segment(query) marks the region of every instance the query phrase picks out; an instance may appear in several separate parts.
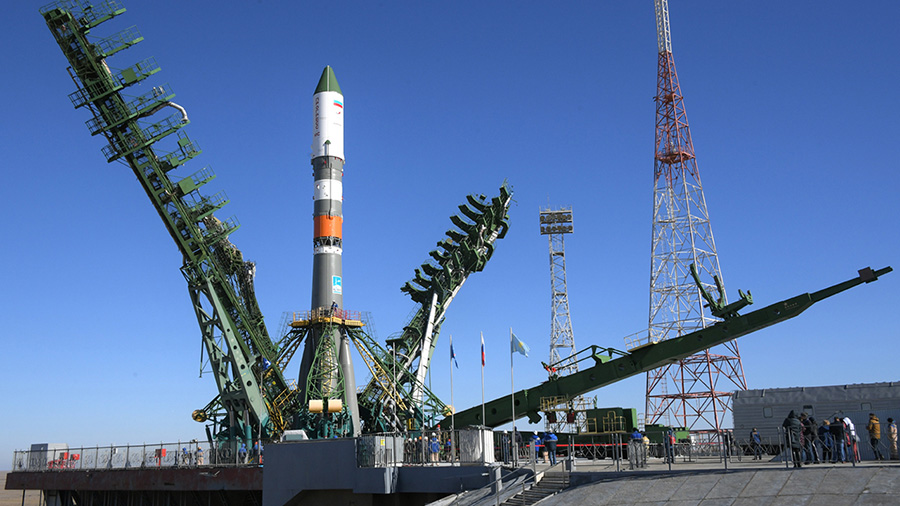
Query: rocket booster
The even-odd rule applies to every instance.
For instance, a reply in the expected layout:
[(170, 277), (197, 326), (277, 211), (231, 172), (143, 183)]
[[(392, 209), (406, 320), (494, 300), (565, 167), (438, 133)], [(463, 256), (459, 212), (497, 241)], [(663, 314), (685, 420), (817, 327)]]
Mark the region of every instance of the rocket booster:
[[(312, 160), (314, 180), (313, 247), (314, 252), (311, 306), (313, 312), (327, 311), (333, 318), (343, 318), (342, 259), (342, 208), (343, 194), (342, 181), (344, 161), (344, 102), (343, 95), (331, 67), (326, 65), (313, 96), (313, 129)], [(349, 337), (344, 327), (321, 327), (313, 330), (306, 344), (300, 374), (305, 379), (312, 369), (315, 348), (322, 339), (332, 339), (337, 353), (337, 359), (344, 381), (344, 392), (343, 405), (352, 418), (353, 436), (360, 434), (360, 427), (355, 378), (350, 351)]]
[(342, 309), (342, 199), (342, 180), (344, 160), (344, 134), (343, 125), (344, 111), (343, 96), (332, 69), (329, 65), (324, 70), (313, 96), (313, 128), (312, 161), (314, 176), (314, 262), (311, 309), (337, 307)]

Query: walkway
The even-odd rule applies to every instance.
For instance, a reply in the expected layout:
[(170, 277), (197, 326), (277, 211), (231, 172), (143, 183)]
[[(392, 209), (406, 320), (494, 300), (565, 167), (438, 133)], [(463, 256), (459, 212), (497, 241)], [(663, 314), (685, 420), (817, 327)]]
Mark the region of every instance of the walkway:
[(585, 465), (570, 475), (571, 488), (540, 502), (541, 506), (578, 504), (579, 506), (622, 505), (771, 505), (798, 505), (807, 504), (819, 506), (844, 505), (889, 505), (900, 504), (900, 465), (896, 463), (867, 463), (853, 467), (849, 464), (837, 465), (814, 465), (795, 470), (774, 463), (756, 464), (744, 463), (730, 464), (727, 472), (718, 464), (714, 466), (694, 463), (673, 466), (673, 472), (664, 471), (665, 467), (640, 471), (600, 472), (589, 469), (596, 466)]

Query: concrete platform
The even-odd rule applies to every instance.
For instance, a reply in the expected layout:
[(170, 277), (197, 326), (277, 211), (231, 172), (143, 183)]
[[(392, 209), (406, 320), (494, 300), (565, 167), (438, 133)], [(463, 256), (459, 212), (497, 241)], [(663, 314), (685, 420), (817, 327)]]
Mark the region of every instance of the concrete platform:
[(800, 469), (786, 469), (783, 463), (753, 461), (728, 464), (727, 471), (721, 462), (674, 464), (671, 473), (666, 465), (652, 464), (643, 469), (617, 472), (601, 460), (599, 464), (581, 464), (570, 476), (571, 488), (540, 502), (541, 506), (565, 505), (576, 504), (580, 506), (621, 505), (715, 506), (736, 505), (894, 505), (900, 504), (900, 462), (864, 462), (854, 467), (849, 464), (804, 466)]

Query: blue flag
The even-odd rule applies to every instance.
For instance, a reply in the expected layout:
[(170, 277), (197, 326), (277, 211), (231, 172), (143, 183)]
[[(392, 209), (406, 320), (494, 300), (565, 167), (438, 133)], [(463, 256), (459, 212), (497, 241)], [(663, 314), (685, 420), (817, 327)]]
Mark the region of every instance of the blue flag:
[(527, 357), (530, 351), (530, 347), (525, 343), (517, 338), (516, 334), (511, 333), (511, 353), (517, 352)]
[(452, 335), (449, 340), (450, 344), (450, 358), (453, 364), (454, 362), (455, 364), (458, 369), (458, 364), (453, 347), (452, 340)]

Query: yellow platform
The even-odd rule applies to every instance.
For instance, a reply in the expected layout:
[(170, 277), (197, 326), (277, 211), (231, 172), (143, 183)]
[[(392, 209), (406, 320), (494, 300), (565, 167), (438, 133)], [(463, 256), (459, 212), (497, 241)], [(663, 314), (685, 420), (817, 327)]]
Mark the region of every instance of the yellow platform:
[(328, 316), (318, 316), (307, 319), (295, 319), (289, 324), (293, 328), (303, 328), (319, 324), (327, 323), (336, 325), (340, 325), (350, 327), (363, 327), (364, 323), (360, 320), (352, 319), (346, 319), (338, 317)]

